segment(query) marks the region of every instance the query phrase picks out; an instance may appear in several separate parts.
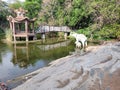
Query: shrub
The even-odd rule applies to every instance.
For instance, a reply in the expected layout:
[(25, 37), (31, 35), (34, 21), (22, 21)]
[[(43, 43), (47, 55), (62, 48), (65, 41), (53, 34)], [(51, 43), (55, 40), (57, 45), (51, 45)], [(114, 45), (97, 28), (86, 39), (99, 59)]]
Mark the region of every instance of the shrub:
[(79, 33), (85, 34), (89, 39), (98, 40), (103, 40), (116, 39), (120, 39), (120, 25), (115, 23), (116, 24), (111, 24), (103, 26), (101, 29), (98, 29), (94, 30), (89, 27), (87, 28), (77, 30), (76, 32)]
[(58, 32), (58, 37), (60, 38), (64, 38), (64, 32)]
[(105, 39), (116, 39), (120, 38), (120, 25), (118, 24), (113, 24), (111, 25), (107, 25), (105, 26), (98, 32), (99, 36), (103, 37)]
[(7, 41), (12, 41), (12, 30), (10, 29), (6, 29), (5, 32), (5, 36)]
[(86, 28), (82, 29), (78, 29), (80, 30), (76, 31), (77, 33), (87, 35), (85, 36), (90, 37), (91, 31), (89, 28)]

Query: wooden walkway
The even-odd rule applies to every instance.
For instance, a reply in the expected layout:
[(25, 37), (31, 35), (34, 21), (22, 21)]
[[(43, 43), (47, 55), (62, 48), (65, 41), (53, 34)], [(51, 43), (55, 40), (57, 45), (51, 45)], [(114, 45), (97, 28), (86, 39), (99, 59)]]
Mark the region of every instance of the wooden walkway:
[(36, 30), (36, 33), (41, 33), (54, 32), (66, 32), (67, 33), (71, 31), (69, 27), (65, 26), (60, 26), (62, 27), (56, 26), (41, 26), (37, 29), (39, 30)]

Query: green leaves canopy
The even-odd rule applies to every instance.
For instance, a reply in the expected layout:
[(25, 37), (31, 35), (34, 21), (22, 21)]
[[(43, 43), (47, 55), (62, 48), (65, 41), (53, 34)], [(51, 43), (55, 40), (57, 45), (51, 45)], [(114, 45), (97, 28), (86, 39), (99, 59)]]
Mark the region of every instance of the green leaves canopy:
[(27, 11), (28, 10), (27, 16), (31, 18), (37, 17), (38, 15), (39, 10), (40, 12), (41, 6), (41, 0), (26, 0), (25, 4), (24, 2), (24, 7)]
[(4, 2), (0, 0), (0, 30), (4, 29), (4, 27), (5, 29), (8, 24), (7, 23), (6, 16), (10, 13), (7, 3)]

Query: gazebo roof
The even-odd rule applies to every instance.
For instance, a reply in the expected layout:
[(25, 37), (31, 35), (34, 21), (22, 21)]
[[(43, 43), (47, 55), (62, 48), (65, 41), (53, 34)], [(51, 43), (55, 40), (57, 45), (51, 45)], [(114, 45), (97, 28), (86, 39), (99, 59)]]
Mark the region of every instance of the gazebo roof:
[(12, 22), (21, 22), (26, 21), (26, 20), (30, 22), (34, 22), (36, 19), (37, 18), (30, 19), (27, 17), (20, 18), (16, 17), (17, 18), (13, 18)]
[(18, 15), (16, 16), (20, 18), (25, 17), (25, 15), (27, 11), (28, 10), (24, 10), (24, 9), (20, 7), (19, 9), (15, 9), (14, 12)]
[(27, 20), (29, 22), (33, 22), (37, 19), (36, 18), (30, 19), (27, 17), (25, 15), (27, 11), (21, 8), (17, 9), (13, 11), (18, 15), (14, 18), (11, 16), (7, 17), (7, 19), (11, 22), (19, 22), (17, 23), (22, 22)]

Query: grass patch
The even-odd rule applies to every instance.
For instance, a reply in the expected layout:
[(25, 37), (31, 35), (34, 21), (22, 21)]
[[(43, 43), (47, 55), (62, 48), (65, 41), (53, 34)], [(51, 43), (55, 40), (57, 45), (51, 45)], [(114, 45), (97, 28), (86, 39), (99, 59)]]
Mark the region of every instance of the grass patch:
[(10, 29), (6, 29), (5, 32), (5, 36), (6, 40), (11, 42), (12, 40), (12, 30)]

